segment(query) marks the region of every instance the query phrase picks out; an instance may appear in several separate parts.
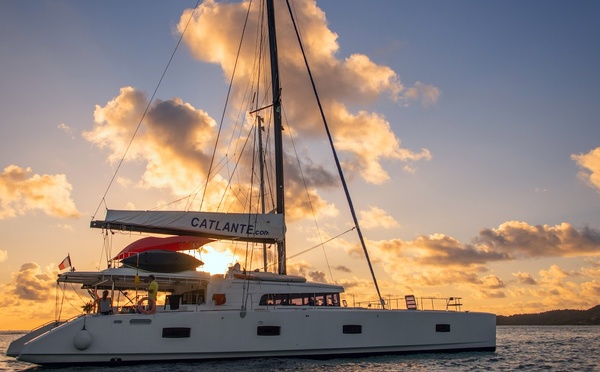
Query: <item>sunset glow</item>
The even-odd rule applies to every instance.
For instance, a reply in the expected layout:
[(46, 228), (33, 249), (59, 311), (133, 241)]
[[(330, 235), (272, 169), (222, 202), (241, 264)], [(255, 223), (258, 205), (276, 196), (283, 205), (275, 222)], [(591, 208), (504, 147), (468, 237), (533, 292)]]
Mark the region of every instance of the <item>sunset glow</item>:
[[(510, 0), (505, 2), (357, 1), (334, 2), (309, 0), (293, 2), (308, 57), (383, 296), (462, 297), (465, 310), (491, 312), (504, 315), (569, 308), (587, 309), (600, 303), (600, 88), (599, 2), (545, 2), (542, 10), (538, 3)], [(214, 147), (216, 138), (250, 126), (243, 110), (226, 113), (223, 132), (218, 132), (233, 66), (237, 76), (228, 104), (239, 108), (255, 70), (253, 48), (243, 48), (236, 66), (240, 35), (249, 2), (204, 1), (191, 16), (195, 2), (83, 2), (72, 0), (42, 2), (0, 1), (0, 120), (0, 329), (29, 329), (55, 318), (58, 265), (69, 253), (76, 270), (89, 271), (105, 267), (107, 259), (102, 234), (89, 227), (91, 217), (102, 218), (106, 209), (200, 208), (207, 210), (241, 211), (249, 190), (231, 172), (252, 175), (249, 162), (235, 162), (246, 138)], [(345, 285), (348, 302), (373, 300), (376, 295), (322, 128), (319, 115), (287, 15), (276, 32), (280, 46), (286, 164), (288, 274)], [(250, 271), (264, 267), (260, 248), (248, 258), (234, 244), (202, 247), (203, 270), (216, 275), (238, 261)], [(172, 52), (189, 20), (189, 27), (153, 101), (149, 102)], [(114, 253), (143, 236), (116, 233), (111, 244)], [(81, 301), (74, 296), (62, 314), (77, 314)], [(250, 17), (248, 34), (257, 33)], [(272, 264), (274, 253), (270, 246), (267, 257)], [(278, 11), (287, 8), (276, 1)]]

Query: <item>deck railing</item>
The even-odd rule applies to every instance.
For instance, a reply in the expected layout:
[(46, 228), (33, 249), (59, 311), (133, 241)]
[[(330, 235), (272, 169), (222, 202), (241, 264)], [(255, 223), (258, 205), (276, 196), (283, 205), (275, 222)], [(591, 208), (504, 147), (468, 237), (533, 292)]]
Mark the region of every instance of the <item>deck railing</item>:
[[(433, 310), (456, 311), (461, 311), (462, 303), (462, 297), (449, 297), (445, 298), (437, 297), (415, 297), (416, 303), (416, 310), (423, 311)], [(404, 297), (389, 297), (384, 299), (386, 303), (385, 308), (388, 310), (399, 310), (408, 309), (407, 304), (407, 299)], [(348, 306), (352, 305), (357, 308), (378, 309), (382, 309), (381, 303), (377, 300), (371, 300), (369, 301), (348, 301)]]

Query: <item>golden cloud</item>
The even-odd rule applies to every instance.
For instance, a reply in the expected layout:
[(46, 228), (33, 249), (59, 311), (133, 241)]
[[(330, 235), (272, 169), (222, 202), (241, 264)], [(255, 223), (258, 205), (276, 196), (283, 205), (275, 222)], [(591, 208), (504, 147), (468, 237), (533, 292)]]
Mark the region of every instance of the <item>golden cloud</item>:
[(530, 225), (526, 222), (514, 221), (508, 221), (493, 229), (482, 229), (479, 235), (475, 240), (478, 246), (491, 252), (501, 253), (512, 258), (523, 257), (568, 257), (600, 254), (600, 231), (587, 227), (578, 230), (568, 223), (563, 223), (553, 226), (543, 225)]
[[(19, 271), (13, 274), (10, 282), (0, 284), (0, 290), (4, 295), (0, 297), (0, 329), (30, 329), (51, 320), (55, 319), (57, 286), (56, 282), (58, 271), (55, 264), (42, 269), (36, 262), (30, 262), (22, 265)], [(61, 309), (62, 318), (67, 319), (81, 312), (82, 301), (81, 296), (67, 290), (67, 297)]]
[(571, 159), (575, 161), (583, 170), (579, 173), (579, 177), (587, 182), (591, 187), (595, 188), (600, 191), (600, 147), (591, 150), (588, 154), (571, 155)]
[(16, 165), (8, 165), (0, 175), (0, 219), (9, 218), (24, 214), (32, 210), (40, 210), (51, 216), (61, 218), (78, 218), (81, 214), (77, 209), (71, 195), (72, 187), (64, 174), (48, 175), (31, 174), (31, 168), (22, 168)]
[[(362, 175), (365, 180), (375, 183), (385, 182), (389, 177), (380, 164), (382, 160), (390, 159), (408, 162), (431, 158), (429, 151), (424, 149), (416, 153), (401, 147), (400, 141), (390, 128), (390, 124), (380, 114), (363, 112), (351, 113), (347, 105), (357, 103), (363, 105), (377, 99), (385, 94), (396, 100), (404, 89), (395, 72), (389, 67), (376, 64), (365, 55), (353, 54), (343, 61), (336, 56), (339, 51), (336, 34), (328, 29), (325, 15), (316, 5), (315, 1), (303, 1), (294, 6), (298, 23), (302, 25), (302, 37), (315, 80), (319, 82), (320, 97), (338, 148), (348, 156), (346, 164)], [(198, 60), (220, 65), (227, 79), (231, 76), (235, 65), (236, 79), (233, 88), (233, 97), (238, 100), (242, 99), (249, 79), (255, 76), (255, 65), (243, 61), (254, 61), (255, 47), (249, 42), (242, 45), (240, 59), (236, 58), (239, 47), (239, 41), (247, 12), (248, 2), (232, 4), (206, 1), (194, 13), (193, 18), (184, 36), (184, 41)], [(280, 72), (284, 96), (285, 116), (289, 123), (294, 123), (292, 128), (304, 137), (322, 136), (323, 132), (315, 102), (311, 97), (311, 90), (298, 48), (279, 48)], [(277, 36), (280, 45), (296, 46), (297, 42), (287, 11), (283, 6), (276, 9), (280, 13)], [(406, 96), (415, 99), (421, 96), (426, 104), (433, 104), (439, 94), (437, 88), (419, 83)], [(258, 9), (253, 8), (248, 19), (245, 40), (256, 34), (260, 20)], [(181, 33), (186, 26), (191, 13), (189, 9), (181, 17), (178, 28)]]
[(54, 289), (56, 281), (57, 272), (47, 271), (46, 272), (42, 271), (39, 265), (34, 262), (23, 264), (18, 272), (13, 275), (13, 283), (14, 287), (11, 294), (22, 300), (44, 301), (54, 298)]
[(536, 280), (534, 279), (530, 273), (516, 272), (518, 273), (516, 273), (511, 274), (517, 278), (519, 283), (521, 284), (534, 285), (538, 284)]
[(416, 265), (440, 266), (445, 268), (452, 267), (476, 267), (489, 262), (507, 260), (511, 258), (507, 253), (494, 252), (470, 245), (464, 245), (454, 238), (441, 234), (434, 234), (429, 236), (422, 235), (418, 237), (413, 241), (404, 241), (397, 239), (377, 242), (373, 242), (373, 246), (379, 251), (385, 254), (392, 260), (410, 260)]
[(581, 284), (582, 296), (588, 298), (596, 298), (596, 299), (600, 297), (600, 280), (596, 279), (587, 282), (585, 282)]
[[(95, 121), (94, 128), (90, 131), (82, 133), (84, 138), (99, 147), (109, 149), (108, 159), (112, 162), (120, 161), (127, 149), (126, 161), (145, 161), (145, 169), (139, 186), (170, 189), (177, 196), (189, 195), (195, 185), (200, 185), (206, 176), (210, 161), (215, 122), (205, 112), (177, 99), (166, 101), (157, 100), (150, 105), (142, 123), (138, 126), (148, 102), (144, 94), (131, 87), (123, 87), (118, 95), (104, 106), (96, 106), (94, 115)], [(119, 179), (120, 185), (130, 181)], [(130, 142), (136, 131), (135, 141)]]
[[(509, 221), (494, 229), (483, 229), (473, 244), (464, 244), (449, 236), (442, 234), (422, 235), (411, 241), (397, 239), (368, 242), (368, 246), (375, 260), (396, 283), (409, 282), (416, 286), (425, 287), (443, 286), (452, 283), (458, 285), (462, 284), (478, 292), (478, 296), (485, 298), (501, 298), (506, 296), (506, 290), (509, 286), (499, 276), (489, 273), (489, 263), (536, 257), (583, 257), (597, 255), (600, 251), (600, 232), (590, 228), (576, 229), (565, 223), (554, 226), (533, 226), (523, 222)], [(539, 279), (535, 279), (530, 273), (512, 273), (517, 278), (516, 285), (535, 285), (557, 294), (567, 291), (579, 291), (567, 287), (576, 285), (571, 279), (585, 277), (594, 277), (593, 273), (598, 273), (598, 263), (594, 262), (592, 266), (582, 271), (566, 271), (555, 265), (539, 273)], [(346, 248), (347, 252), (355, 257), (360, 255), (360, 250), (354, 245)]]
[(368, 211), (360, 211), (360, 226), (366, 229), (375, 228), (386, 228), (386, 229), (398, 227), (399, 225), (397, 221), (392, 217), (384, 210), (377, 207), (371, 206)]

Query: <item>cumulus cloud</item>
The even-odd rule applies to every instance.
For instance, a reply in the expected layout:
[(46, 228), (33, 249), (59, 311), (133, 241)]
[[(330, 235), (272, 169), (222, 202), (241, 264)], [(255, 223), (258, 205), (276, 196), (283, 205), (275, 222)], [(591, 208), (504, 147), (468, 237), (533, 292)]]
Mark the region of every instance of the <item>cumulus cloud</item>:
[[(166, 101), (155, 100), (151, 105), (137, 134), (128, 151), (126, 160), (141, 160), (147, 162), (142, 178), (142, 186), (168, 188), (176, 195), (187, 195), (190, 191), (190, 185), (199, 185), (206, 174), (210, 160), (211, 143), (213, 139), (215, 122), (205, 112), (177, 99)], [(110, 162), (118, 162), (125, 152), (148, 103), (145, 95), (131, 87), (125, 87), (120, 90), (120, 94), (104, 106), (96, 106), (94, 117), (95, 122), (92, 130), (83, 133), (84, 138), (101, 148), (108, 149)]]
[[(321, 99), (338, 148), (344, 153), (346, 166), (350, 166), (366, 180), (375, 183), (385, 182), (389, 177), (381, 165), (381, 161), (390, 159), (408, 162), (431, 158), (430, 152), (425, 149), (415, 152), (401, 147), (399, 138), (391, 131), (389, 122), (380, 114), (364, 112), (351, 112), (350, 105), (365, 104), (386, 96), (394, 100), (399, 99), (405, 90), (396, 73), (389, 66), (378, 65), (365, 55), (353, 54), (345, 59), (338, 58), (339, 47), (336, 34), (328, 29), (325, 15), (316, 5), (315, 1), (303, 1), (294, 6), (298, 23), (302, 25), (302, 37), (315, 79), (318, 83)], [(191, 23), (184, 37), (184, 41), (197, 59), (220, 65), (226, 78), (231, 77), (234, 68), (241, 30), (246, 14), (247, 2), (231, 4), (206, 1), (195, 12)], [(285, 116), (294, 130), (304, 137), (322, 136), (323, 132), (314, 100), (306, 98), (311, 96), (311, 90), (298, 48), (279, 48), (280, 73), (284, 95)], [(249, 42), (242, 46), (240, 59), (236, 67), (236, 80), (238, 84), (234, 86), (233, 98), (241, 99), (248, 80), (255, 75), (255, 67), (251, 62), (256, 52), (253, 43)], [(296, 46), (297, 42), (285, 7), (278, 7), (278, 40), (280, 45)], [(426, 104), (433, 104), (437, 99), (435, 87), (417, 83), (414, 88), (404, 94), (412, 99), (422, 98)], [(246, 36), (255, 35), (260, 19), (257, 8), (253, 7), (248, 22)], [(191, 10), (187, 10), (182, 16), (178, 27), (181, 33), (189, 18)]]
[(506, 255), (512, 258), (551, 257), (569, 257), (587, 255), (600, 255), (600, 231), (587, 227), (578, 230), (568, 223), (563, 223), (554, 226), (542, 225), (530, 225), (525, 222), (509, 221), (502, 224), (497, 228), (482, 229), (475, 242), (484, 249)]
[(590, 187), (594, 188), (600, 191), (600, 147), (598, 147), (585, 154), (575, 154), (571, 155), (571, 159), (575, 161), (582, 169), (579, 174), (580, 178), (587, 182)]
[(42, 301), (50, 299), (54, 297), (54, 288), (56, 280), (56, 272), (47, 271), (43, 271), (38, 264), (34, 262), (23, 264), (18, 272), (13, 275), (13, 279), (14, 287), (11, 293), (18, 298), (24, 300), (40, 300)]
[[(207, 113), (176, 98), (168, 101), (157, 100), (151, 104), (143, 122), (137, 131), (136, 138), (129, 147), (125, 161), (143, 163), (145, 168), (137, 187), (168, 189), (177, 197), (188, 196), (199, 185), (203, 185), (208, 173), (216, 133), (215, 122)], [(118, 95), (104, 106), (96, 105), (94, 129), (83, 133), (84, 138), (99, 147), (107, 150), (109, 162), (119, 162), (126, 150), (148, 102), (144, 94), (131, 87), (123, 87)], [(316, 191), (318, 187), (332, 187), (334, 177), (320, 166), (306, 160), (301, 162), (302, 177), (297, 163), (287, 159), (285, 166), (287, 173), (287, 195), (308, 195), (309, 198), (288, 198), (287, 216), (290, 221), (304, 217), (311, 208), (316, 212), (332, 215), (338, 214), (335, 206), (323, 200)], [(251, 181), (238, 176), (227, 186), (228, 173), (218, 174), (213, 170), (211, 174), (211, 183), (206, 193), (207, 209), (219, 207), (223, 210), (234, 211), (244, 209), (242, 204), (253, 197), (258, 202), (256, 187), (252, 188), (243, 184)], [(238, 174), (254, 175), (251, 170), (246, 172), (243, 167), (252, 168), (252, 154), (239, 143), (234, 152), (235, 156), (224, 155), (225, 161), (239, 169)], [(132, 180), (120, 177), (116, 183), (127, 188), (132, 184)], [(219, 169), (232, 170), (225, 166)]]
[(514, 273), (511, 275), (515, 276), (520, 284), (534, 285), (538, 284), (536, 280), (534, 279), (530, 273), (516, 272), (518, 273)]
[(5, 250), (0, 250), (0, 263), (1, 263), (7, 260), (8, 258), (8, 252)]
[(308, 273), (308, 274), (312, 281), (323, 283), (327, 283), (329, 281), (327, 281), (325, 273), (321, 271), (312, 271)]
[(374, 242), (374, 246), (380, 251), (384, 253), (391, 259), (408, 259), (419, 265), (440, 266), (447, 267), (452, 266), (456, 267), (475, 266), (495, 261), (509, 260), (510, 256), (506, 253), (496, 252), (484, 249), (471, 245), (464, 245), (454, 238), (441, 234), (434, 234), (429, 236), (422, 235), (411, 241), (404, 241), (397, 239), (384, 241)]
[(360, 225), (366, 229), (379, 227), (388, 229), (389, 228), (393, 228), (399, 226), (398, 222), (385, 211), (382, 209), (377, 207), (371, 206), (368, 211), (360, 211)]
[[(149, 107), (147, 96), (131, 87), (123, 87), (118, 95), (104, 105), (96, 105), (93, 129), (83, 133), (84, 138), (107, 151), (110, 163), (119, 162), (128, 148), (124, 161), (142, 163), (145, 168), (140, 181), (119, 179), (117, 184), (122, 185), (132, 182), (139, 187), (165, 188), (180, 198), (199, 191), (204, 194), (204, 209), (235, 211), (248, 208), (248, 204), (258, 201), (257, 193), (256, 158), (247, 142), (253, 141), (254, 118), (230, 112), (225, 116), (226, 120), (243, 120), (233, 129), (222, 129), (213, 170), (208, 173), (217, 132), (216, 122), (205, 112), (178, 98), (153, 102)], [(352, 107), (364, 106), (384, 97), (392, 100), (421, 99), (431, 105), (436, 99), (436, 88), (419, 82), (407, 91), (395, 72), (387, 66), (377, 64), (365, 55), (353, 54), (344, 59), (338, 57), (337, 35), (328, 29), (325, 15), (312, 0), (295, 5), (296, 17), (302, 25), (304, 43), (319, 89), (324, 109), (345, 169), (350, 175), (357, 174), (369, 182), (378, 184), (390, 179), (381, 162), (392, 160), (404, 162), (407, 169), (414, 170), (414, 163), (432, 158), (428, 149), (414, 151), (404, 148), (385, 117), (375, 112), (353, 111)], [(315, 101), (310, 99), (310, 88), (298, 48), (280, 48), (280, 70), (284, 95), (285, 133), (304, 138), (300, 163), (290, 161), (296, 156), (285, 156), (287, 221), (293, 221), (311, 214), (334, 216), (338, 213), (335, 205), (324, 200), (317, 191), (340, 186), (335, 173), (314, 161), (313, 154), (321, 152), (324, 133)], [(196, 59), (221, 66), (226, 79), (232, 75), (248, 3), (220, 3), (206, 0), (195, 12), (184, 39)], [(241, 57), (238, 61), (229, 106), (238, 110), (239, 104), (252, 94), (247, 88), (256, 75), (256, 66), (248, 61), (254, 60), (255, 45), (246, 41), (241, 48)], [(283, 13), (277, 35), (280, 45), (296, 45), (289, 18)], [(259, 23), (258, 9), (252, 9), (245, 40), (250, 40)], [(181, 32), (190, 15), (190, 10), (183, 13), (177, 29)], [(247, 137), (239, 140), (222, 140), (234, 134), (246, 133)], [(245, 179), (240, 178), (241, 173), (254, 176), (253, 186)], [(269, 105), (268, 98), (254, 104), (259, 107)], [(273, 200), (274, 186), (269, 184), (267, 192)], [(270, 118), (267, 112), (265, 133), (269, 133)], [(137, 129), (147, 106), (149, 108), (142, 123)], [(211, 182), (204, 191), (207, 175)], [(137, 138), (129, 145), (134, 131)], [(309, 198), (290, 197), (307, 194)], [(277, 12), (285, 12), (284, 7), (278, 7)], [(394, 224), (388, 217), (385, 224)]]
[[(0, 329), (29, 329), (42, 323), (55, 319), (56, 281), (58, 271), (55, 264), (42, 268), (37, 263), (31, 262), (22, 265), (18, 272), (12, 273), (10, 282), (0, 284), (0, 292), (4, 294), (0, 298)], [(66, 290), (66, 300), (62, 309), (62, 318), (67, 319), (81, 313), (82, 293), (78, 294)]]
[[(431, 287), (453, 284), (457, 285), (462, 284), (478, 292), (479, 297), (490, 298), (501, 298), (507, 296), (506, 290), (508, 286), (502, 278), (489, 272), (491, 263), (543, 257), (582, 257), (597, 256), (600, 252), (600, 232), (590, 228), (577, 229), (565, 223), (554, 226), (533, 226), (523, 222), (510, 221), (492, 229), (485, 229), (467, 245), (452, 237), (443, 234), (421, 235), (410, 241), (396, 239), (367, 242), (376, 263), (399, 284), (409, 282), (416, 286)], [(564, 285), (556, 286), (568, 278), (597, 276), (599, 264), (596, 262), (584, 272), (566, 271), (555, 265), (539, 273), (539, 279), (534, 278), (531, 274), (519, 272), (511, 274), (518, 280), (512, 282), (518, 285), (543, 285), (558, 293), (567, 290)], [(358, 245), (352, 245), (345, 248), (351, 256), (363, 258)]]
[(49, 175), (32, 174), (31, 168), (22, 168), (16, 165), (8, 165), (0, 175), (0, 219), (16, 217), (30, 211), (40, 210), (51, 216), (61, 218), (78, 218), (81, 214), (77, 209), (71, 195), (72, 187), (64, 174)]
[(581, 286), (582, 291), (582, 295), (587, 298), (598, 298), (600, 295), (600, 280), (596, 279), (586, 282), (582, 283)]

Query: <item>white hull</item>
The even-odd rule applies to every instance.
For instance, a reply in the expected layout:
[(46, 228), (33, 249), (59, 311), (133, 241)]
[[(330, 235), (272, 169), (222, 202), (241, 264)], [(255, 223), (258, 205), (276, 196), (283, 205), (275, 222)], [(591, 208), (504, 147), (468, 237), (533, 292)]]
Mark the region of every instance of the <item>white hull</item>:
[[(176, 360), (197, 360), (262, 357), (335, 356), (369, 354), (380, 354), (439, 351), (495, 350), (495, 318), (494, 314), (434, 311), (381, 310), (317, 307), (302, 307), (295, 309), (250, 310), (241, 318), (239, 310), (172, 311), (146, 315), (139, 314), (95, 315), (82, 317), (61, 326), (24, 345), (18, 360), (39, 364), (141, 362)], [(83, 350), (76, 348), (74, 340), (84, 326), (91, 339), (89, 346)], [(165, 328), (189, 329), (189, 337), (174, 338), (164, 337), (163, 332)], [(280, 335), (258, 336), (257, 331), (258, 326), (279, 326)], [(361, 325), (361, 334), (344, 334), (344, 325)], [(436, 324), (449, 324), (449, 332), (436, 332)]]

